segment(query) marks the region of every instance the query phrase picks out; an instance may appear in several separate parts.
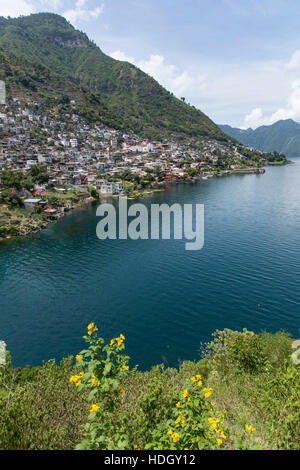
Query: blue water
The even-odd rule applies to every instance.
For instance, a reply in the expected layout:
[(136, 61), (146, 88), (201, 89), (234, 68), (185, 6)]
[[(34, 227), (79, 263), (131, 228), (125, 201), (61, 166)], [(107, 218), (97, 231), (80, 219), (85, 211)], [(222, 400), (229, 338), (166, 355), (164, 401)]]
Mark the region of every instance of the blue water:
[(164, 193), (157, 193), (144, 199), (142, 203), (205, 203), (205, 247), (199, 252), (185, 251), (185, 241), (99, 241), (96, 235), (96, 205), (75, 211), (43, 232), (17, 241), (10, 240), (0, 244), (0, 339), (5, 340), (12, 354), (14, 366), (37, 365), (52, 358), (59, 359), (78, 353), (84, 345), (82, 338), (87, 324), (93, 321), (98, 325), (100, 334), (108, 339), (122, 333), (126, 336), (126, 345), (133, 362), (145, 369), (162, 362), (175, 367), (180, 361), (198, 359), (200, 342), (209, 340), (214, 330), (226, 328), (276, 331), (284, 329), (299, 337), (300, 300), (300, 158), (296, 164), (284, 167), (268, 167), (265, 175), (252, 175), (217, 177), (194, 184), (169, 185)]

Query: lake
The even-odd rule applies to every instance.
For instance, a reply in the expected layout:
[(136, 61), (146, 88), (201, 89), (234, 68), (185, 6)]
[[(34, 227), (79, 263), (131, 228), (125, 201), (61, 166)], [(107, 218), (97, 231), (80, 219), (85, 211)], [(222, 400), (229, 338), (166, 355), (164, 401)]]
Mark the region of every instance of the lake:
[(53, 358), (60, 360), (64, 357), (76, 354), (84, 347), (83, 336), (89, 323), (95, 321), (101, 335), (108, 339), (123, 333), (126, 337), (127, 352), (132, 357), (132, 364), (139, 364), (142, 370), (160, 363), (176, 367), (182, 360), (199, 360), (200, 343), (209, 340), (216, 329), (229, 328), (239, 330), (246, 328), (256, 332), (263, 330), (274, 332), (284, 328), (295, 337), (299, 337), (300, 299), (300, 158), (295, 164), (283, 167), (267, 167), (265, 175), (233, 175), (202, 180), (195, 184), (170, 184), (164, 192), (155, 193), (139, 201), (149, 206), (153, 203), (205, 204), (205, 245), (201, 251), (185, 251), (185, 241), (165, 240), (134, 241), (130, 240), (100, 241), (96, 235), (96, 226), (100, 219), (96, 217), (97, 203), (75, 211), (40, 233), (17, 240), (10, 240), (0, 243), (0, 339), (6, 342), (15, 366), (36, 365)]

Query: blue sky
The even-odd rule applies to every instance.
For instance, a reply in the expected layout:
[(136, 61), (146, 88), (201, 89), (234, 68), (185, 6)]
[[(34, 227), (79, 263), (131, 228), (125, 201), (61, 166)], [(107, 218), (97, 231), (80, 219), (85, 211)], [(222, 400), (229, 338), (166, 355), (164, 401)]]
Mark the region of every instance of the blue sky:
[(300, 122), (300, 0), (187, 0), (183, 1), (175, 0), (0, 0), (0, 16), (16, 16), (43, 11), (48, 11), (62, 14), (76, 27), (84, 31), (108, 54), (117, 59), (130, 61), (151, 75), (179, 97), (184, 96), (192, 104), (198, 107), (218, 123), (225, 123), (240, 127), (256, 127), (263, 124), (270, 124), (280, 119), (292, 118)]

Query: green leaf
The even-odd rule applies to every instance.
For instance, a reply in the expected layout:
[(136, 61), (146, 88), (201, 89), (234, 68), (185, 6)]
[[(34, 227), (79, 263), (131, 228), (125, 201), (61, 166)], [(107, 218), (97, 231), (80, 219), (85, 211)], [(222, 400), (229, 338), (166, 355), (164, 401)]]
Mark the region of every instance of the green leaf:
[(105, 366), (104, 370), (103, 375), (106, 376), (110, 373), (112, 366), (112, 364), (111, 363), (107, 363)]

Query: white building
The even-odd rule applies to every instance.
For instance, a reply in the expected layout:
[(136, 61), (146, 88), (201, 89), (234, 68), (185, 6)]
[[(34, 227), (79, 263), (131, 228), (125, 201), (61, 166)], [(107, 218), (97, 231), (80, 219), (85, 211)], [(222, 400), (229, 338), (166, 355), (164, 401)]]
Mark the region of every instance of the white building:
[(0, 105), (4, 105), (6, 102), (6, 88), (5, 83), (4, 81), (0, 81)]
[(100, 189), (101, 194), (113, 194), (114, 192), (114, 183), (110, 183), (106, 182), (106, 183), (101, 184)]
[(70, 144), (72, 148), (77, 148), (78, 144), (78, 140), (74, 138), (72, 139), (70, 139)]

